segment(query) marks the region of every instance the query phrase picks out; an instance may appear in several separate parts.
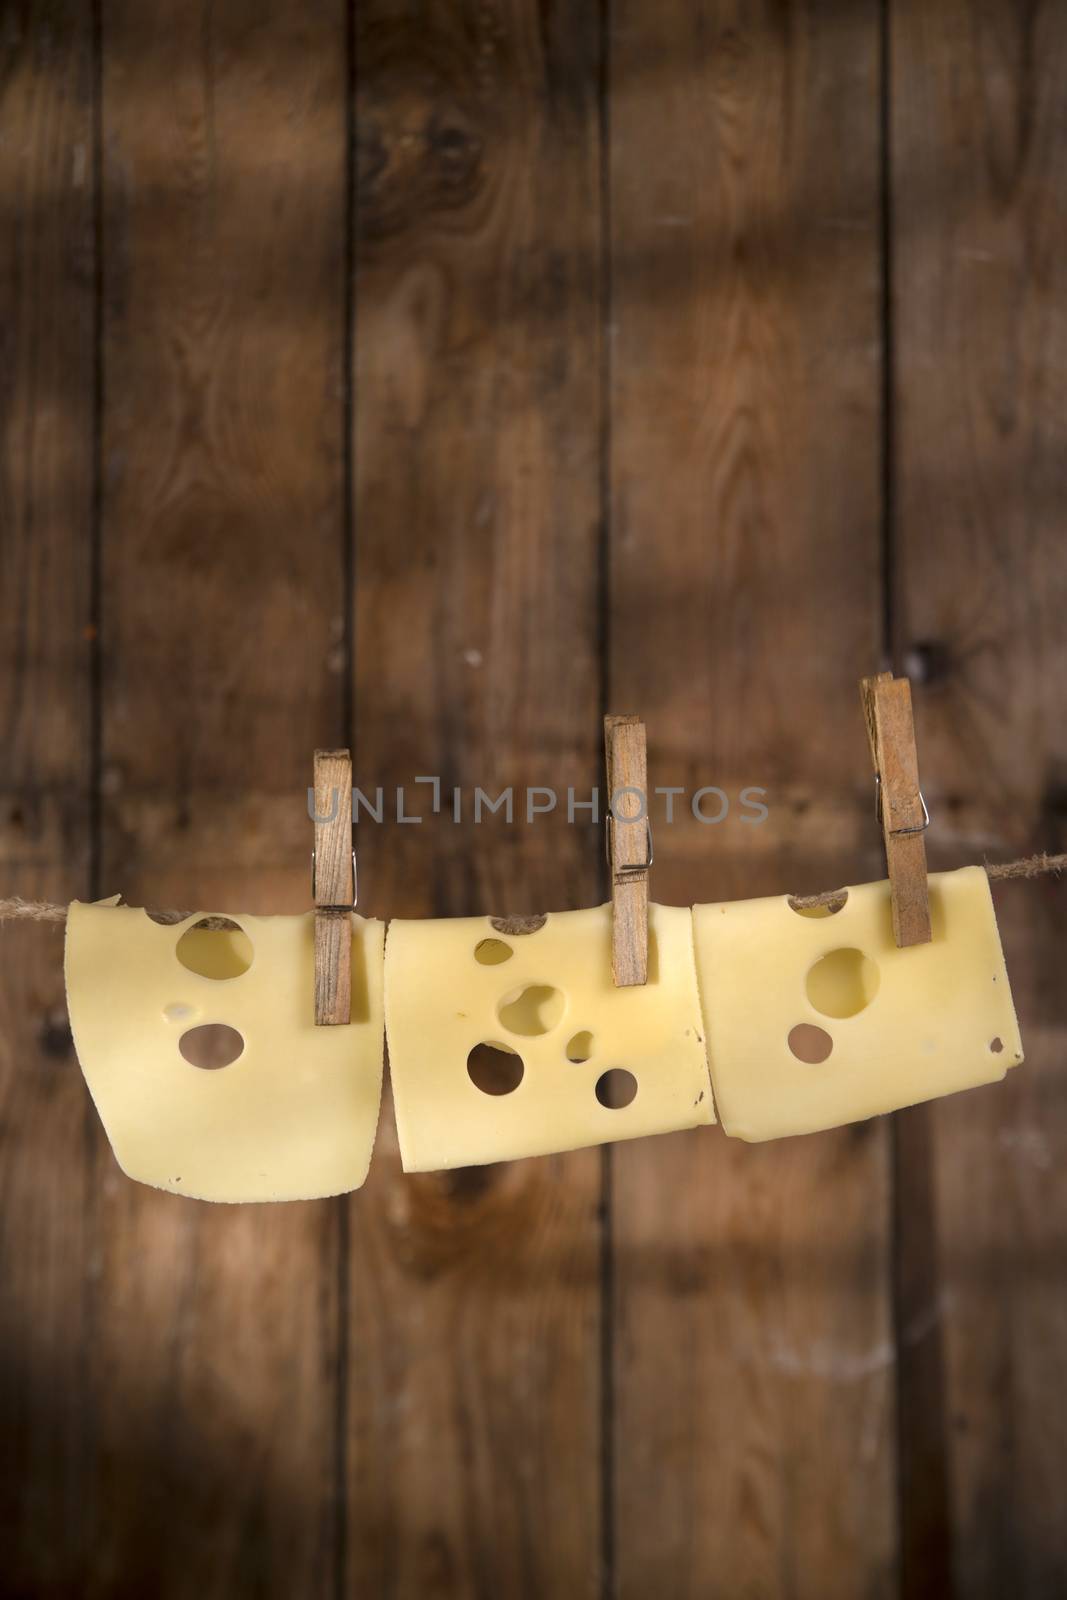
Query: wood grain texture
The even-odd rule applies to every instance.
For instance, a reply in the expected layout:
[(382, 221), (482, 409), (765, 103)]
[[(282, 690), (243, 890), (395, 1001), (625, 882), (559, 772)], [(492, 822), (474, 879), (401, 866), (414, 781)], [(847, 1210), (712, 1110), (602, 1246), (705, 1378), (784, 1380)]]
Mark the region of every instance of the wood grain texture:
[(349, 750), (316, 750), (313, 763), (314, 837), (313, 899), (316, 907), (314, 929), (315, 971), (315, 1021), (317, 1025), (348, 1025), (351, 1017), (352, 916), (356, 890), (352, 841), (352, 762)]
[[(651, 785), (720, 786), (731, 805), (720, 825), (700, 824), (681, 800), (672, 826), (657, 814), (653, 899), (684, 903), (820, 886), (878, 875), (878, 842), (854, 678), (879, 662), (879, 456), (878, 7), (812, 3), (793, 8), (684, 0), (653, 6), (617, 4), (611, 53), (612, 375), (611, 700), (640, 703), (649, 728)], [(711, 1131), (640, 1142), (613, 1150), (616, 1593), (624, 1600), (717, 1595), (886, 1596), (894, 1589), (895, 1499), (888, 1266), (888, 1163), (884, 1123), (750, 1147)], [(765, 789), (766, 824), (745, 825), (744, 787)]]
[[(208, 910), (305, 911), (309, 901), (308, 770), (313, 747), (343, 743), (343, 445), (345, 21), (342, 7), (230, 0), (201, 9), (115, 0), (103, 13), (104, 363), (102, 558), (102, 890), (154, 905), (199, 904)], [(92, 1450), (83, 1490), (93, 1533), (93, 1561), (81, 1591), (88, 1596), (328, 1595), (335, 1579), (338, 1209), (332, 1202), (243, 1208), (180, 1203), (123, 1179), (98, 1133), (90, 1221), (93, 1236), (91, 1326), (85, 1358)]]
[[(1067, 495), (1067, 206), (1062, 175), (1067, 136), (1067, 14), (1060, 6), (906, 0), (892, 8), (893, 270), (896, 308), (895, 474), (898, 659), (917, 670), (916, 714), (936, 865), (1065, 847), (1067, 636), (1063, 521)], [(941, 1435), (919, 1440), (917, 1468), (941, 1458), (941, 1594), (1047, 1596), (1067, 1588), (1067, 1533), (1059, 1511), (1067, 1462), (1067, 1428), (1059, 1399), (1067, 1386), (1067, 1182), (1063, 1082), (1067, 1022), (1062, 975), (1064, 888), (1003, 885), (995, 893), (1027, 1062), (1008, 1082), (931, 1107), (902, 1185), (920, 1200), (906, 1224), (929, 1254), (923, 1296), (912, 1301), (902, 1403), (914, 1420), (924, 1399)], [(919, 1494), (904, 1502), (905, 1593), (928, 1593), (930, 1508)], [(942, 1367), (945, 1389), (934, 1408), (925, 1372), (932, 1360)]]
[[(567, 825), (565, 787), (588, 797), (600, 775), (598, 630), (599, 248), (597, 129), (598, 34), (595, 7), (514, 0), (465, 8), (438, 0), (405, 10), (374, 0), (357, 9), (358, 142), (356, 343), (356, 735), (361, 780), (386, 786), (388, 825), (360, 824), (361, 908), (397, 916), (534, 912), (596, 902), (604, 840), (586, 812)], [(443, 1174), (401, 1175), (391, 1112), (385, 1115), (369, 1183), (350, 1206), (348, 1591), (388, 1599), (598, 1594), (600, 1565), (599, 1160), (596, 1151)], [(515, 788), (515, 818), (453, 819), (452, 790)], [(525, 786), (556, 787), (560, 806), (526, 823)], [(397, 824), (393, 792), (402, 785), (416, 825)], [(440, 777), (442, 810), (432, 815), (432, 789), (417, 776)]]
[(876, 784), (877, 809), (882, 831), (891, 896), (891, 910), (895, 945), (904, 948), (930, 942), (931, 930), (923, 806), (920, 788), (910, 682), (905, 678), (894, 679), (890, 672), (861, 679), (861, 696)]
[(315, 982), (314, 1005), (316, 1026), (347, 1026), (351, 1020), (352, 941), (352, 912), (343, 910), (316, 909), (314, 921), (314, 946)]
[(313, 766), (315, 864), (313, 876), (313, 900), (316, 907), (351, 909), (355, 896), (352, 837), (352, 760), (349, 750), (315, 750)]
[[(516, 0), (298, 7), (293, 0), (178, 5), (12, 0), (0, 20), (0, 888), (53, 899), (117, 889), (148, 904), (298, 911), (308, 904), (307, 762), (313, 747), (359, 739), (361, 785), (384, 788), (387, 824), (361, 834), (362, 904), (378, 916), (494, 912), (507, 938), (602, 894), (603, 835), (580, 804), (597, 784), (602, 703), (638, 704), (649, 720), (651, 785), (684, 785), (671, 825), (654, 794), (654, 898), (682, 903), (878, 877), (881, 860), (853, 679), (879, 665), (882, 487), (889, 489), (895, 664), (913, 677), (933, 866), (1067, 846), (1065, 559), (1067, 21), (1061, 7), (996, 0), (612, 3), (603, 40), (595, 7)], [(1028, 1063), (1006, 1083), (895, 1118), (890, 1175), (886, 1124), (752, 1148), (710, 1130), (510, 1166), (403, 1178), (388, 1104), (369, 1186), (348, 1202), (234, 1210), (181, 1203), (129, 1184), (115, 1168), (70, 1051), (58, 933), (21, 924), (0, 934), (0, 1535), (5, 1589), (20, 1596), (598, 1597), (1060, 1595), (1067, 1587), (1061, 1488), (1067, 1461), (1064, 889), (1051, 880), (995, 890)], [(879, 12), (888, 22), (890, 293), (879, 287)], [(103, 320), (94, 330), (94, 25), (99, 49)], [(887, 472), (878, 482), (883, 316), (895, 335)], [(514, 822), (469, 811), (473, 787), (514, 794)], [(730, 800), (721, 825), (696, 820), (687, 797), (707, 785)], [(102, 720), (101, 831), (90, 839), (95, 710)], [(347, 96), (358, 88), (355, 193), (346, 191)], [(554, 787), (558, 805), (526, 823), (525, 785)], [(346, 595), (345, 525), (354, 514), (356, 594)], [(770, 806), (766, 825), (743, 823), (746, 785)], [(101, 607), (94, 602), (93, 504), (100, 510)], [(93, 636), (99, 608), (102, 705), (94, 705)], [(351, 205), (358, 271), (344, 281)], [(421, 824), (396, 822), (396, 787)]]
[(604, 717), (605, 761), (607, 780), (604, 826), (608, 830), (609, 870), (612, 901), (612, 977), (617, 986), (643, 985), (648, 981), (648, 869), (651, 835), (649, 827), (646, 734), (643, 723), (635, 716), (608, 715)]
[[(79, 4), (7, 5), (0, 25), (0, 535), (0, 876), (8, 892), (62, 901), (87, 893), (89, 876), (91, 543), (93, 350), (92, 79), (88, 14)], [(82, 1493), (86, 1453), (83, 1393), (90, 1242), (86, 1219), (88, 1106), (71, 1045), (64, 1001), (61, 929), (18, 925), (0, 934), (0, 1541), (4, 1591), (14, 1595), (75, 1593), (89, 1549)]]

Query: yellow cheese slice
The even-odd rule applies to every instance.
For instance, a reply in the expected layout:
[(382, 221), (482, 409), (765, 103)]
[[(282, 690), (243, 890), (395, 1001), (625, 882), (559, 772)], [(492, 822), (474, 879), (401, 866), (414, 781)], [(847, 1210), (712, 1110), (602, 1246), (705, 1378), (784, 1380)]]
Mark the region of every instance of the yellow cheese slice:
[[(690, 912), (683, 908), (649, 907), (649, 981), (644, 987), (616, 988), (612, 982), (610, 906), (549, 915), (534, 932), (502, 931), (487, 918), (390, 922), (386, 950), (386, 1012), (391, 1074), (402, 1163), (406, 1171), (431, 1170), (549, 1153), (714, 1122), (695, 975)], [(629, 1104), (619, 1103), (637, 1084)]]
[(933, 942), (899, 950), (894, 943), (888, 882), (851, 887), (841, 910), (797, 913), (786, 896), (694, 907), (693, 913), (698, 971), (716, 1106), (726, 1133), (753, 1141), (821, 1130), (1002, 1078), (1023, 1053), (986, 873), (977, 866), (929, 877)]
[[(313, 915), (228, 918), (234, 931), (198, 928), (203, 912), (174, 925), (160, 925), (139, 909), (74, 902), (68, 914), (66, 948), (67, 997), (73, 1036), (82, 1070), (119, 1164), (130, 1178), (181, 1194), (217, 1201), (265, 1201), (330, 1196), (359, 1187), (366, 1177), (376, 1130), (383, 1070), (383, 924), (353, 916), (352, 1023), (348, 1026), (314, 1026)], [(235, 1031), (236, 1059), (215, 1071), (190, 1063), (199, 1041), (217, 1042), (223, 1024)]]

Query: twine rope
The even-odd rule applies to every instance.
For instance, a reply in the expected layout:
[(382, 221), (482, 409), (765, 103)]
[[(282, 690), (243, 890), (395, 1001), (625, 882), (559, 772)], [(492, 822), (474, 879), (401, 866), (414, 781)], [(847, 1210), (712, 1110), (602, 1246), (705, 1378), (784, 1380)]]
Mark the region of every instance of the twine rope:
[[(1052, 854), (1042, 852), (1007, 863), (984, 864), (990, 881), (1030, 880), (1049, 875), (1058, 875), (1067, 870), (1067, 854)], [(68, 909), (66, 905), (14, 896), (0, 899), (0, 922), (30, 922), (59, 925), (65, 922)], [(809, 896), (790, 896), (791, 904), (797, 909), (812, 909), (840, 901), (845, 891), (836, 889)], [(192, 913), (168, 911), (152, 913), (160, 922), (179, 922)]]

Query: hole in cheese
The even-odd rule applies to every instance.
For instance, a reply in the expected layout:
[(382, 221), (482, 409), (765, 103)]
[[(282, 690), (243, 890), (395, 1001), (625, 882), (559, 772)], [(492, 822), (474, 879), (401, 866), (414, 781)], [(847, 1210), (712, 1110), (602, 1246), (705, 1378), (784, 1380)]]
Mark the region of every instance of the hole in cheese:
[(545, 926), (547, 919), (546, 914), (498, 916), (490, 917), (491, 924), (495, 930), (509, 936), (524, 936), (533, 934)]
[(472, 1083), (485, 1094), (498, 1096), (513, 1092), (522, 1081), (524, 1070), (522, 1058), (509, 1046), (503, 1043), (486, 1041), (474, 1046), (467, 1058), (467, 1070)]
[(808, 974), (806, 984), (808, 998), (815, 1009), (828, 1016), (842, 1018), (854, 1016), (871, 1003), (877, 992), (880, 980), (877, 966), (857, 948), (842, 948), (829, 952), (813, 965)]
[(565, 1004), (564, 997), (560, 990), (547, 985), (530, 985), (507, 993), (498, 1006), (498, 1016), (501, 1023), (509, 1032), (525, 1036), (535, 1036), (545, 1034), (555, 1027), (563, 1015)]
[(637, 1093), (637, 1080), (631, 1072), (622, 1068), (610, 1068), (598, 1078), (595, 1088), (596, 1098), (601, 1105), (610, 1109), (619, 1109), (624, 1108), (632, 1103)]
[(789, 897), (789, 908), (797, 915), (813, 919), (823, 919), (836, 914), (842, 910), (848, 899), (847, 890), (835, 896), (827, 903), (811, 906), (798, 905), (794, 897)]
[(205, 918), (188, 928), (178, 941), (175, 952), (180, 963), (189, 971), (216, 980), (227, 980), (240, 976), (251, 967), (253, 956), (253, 948), (250, 938), (238, 924), (228, 919), (213, 918), (209, 923)]
[(244, 1039), (237, 1030), (225, 1024), (213, 1023), (198, 1026), (186, 1031), (179, 1040), (179, 1049), (183, 1057), (193, 1066), (207, 1070), (218, 1070), (231, 1064), (240, 1057), (244, 1049)]
[(512, 958), (514, 952), (503, 940), (487, 938), (480, 941), (476, 946), (474, 952), (475, 959), (481, 964), (488, 966), (502, 964)]
[(588, 1061), (592, 1053), (593, 1047), (593, 1037), (591, 1031), (583, 1030), (576, 1033), (568, 1042), (566, 1048), (566, 1058), (573, 1063), (582, 1063)]
[(829, 1033), (817, 1025), (802, 1023), (793, 1027), (788, 1036), (789, 1049), (798, 1060), (808, 1064), (817, 1064), (826, 1060), (831, 1054), (833, 1047), (833, 1040)]
[(989, 1048), (991, 1052), (996, 1053), (1002, 1052), (1004, 1047), (1001, 1037), (994, 1037), (990, 1042)]

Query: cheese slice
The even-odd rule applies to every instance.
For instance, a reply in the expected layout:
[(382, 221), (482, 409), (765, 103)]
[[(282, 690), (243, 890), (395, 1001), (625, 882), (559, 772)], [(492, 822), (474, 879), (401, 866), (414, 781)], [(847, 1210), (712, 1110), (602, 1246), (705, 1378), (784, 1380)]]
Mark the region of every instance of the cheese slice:
[(933, 938), (930, 944), (900, 949), (894, 944), (888, 882), (851, 887), (840, 911), (795, 912), (786, 896), (694, 907), (693, 916), (700, 988), (717, 1109), (726, 1133), (753, 1141), (825, 1129), (1002, 1078), (1023, 1053), (986, 873), (979, 866), (929, 876)]
[[(234, 931), (198, 927), (204, 912), (172, 925), (159, 925), (141, 909), (74, 902), (68, 914), (66, 946), (67, 997), (74, 1042), (84, 1075), (119, 1164), (130, 1178), (177, 1193), (214, 1201), (265, 1201), (330, 1196), (360, 1187), (366, 1177), (376, 1130), (383, 1070), (383, 924), (353, 916), (352, 1023), (348, 1026), (314, 1026), (313, 915), (228, 918)], [(195, 1066), (182, 1054), (203, 1037), (194, 1030), (221, 1023), (236, 1031), (237, 1059), (215, 1071)]]
[[(610, 906), (548, 915), (535, 931), (515, 932), (486, 918), (390, 922), (386, 950), (386, 1015), (391, 1074), (401, 1157), (406, 1171), (432, 1170), (544, 1154), (714, 1122), (695, 973), (690, 913), (684, 908), (649, 907), (649, 981), (644, 987), (616, 988), (612, 982)], [(496, 1051), (498, 1092), (489, 1092), (471, 1077), (487, 1050)], [(611, 1092), (615, 1084), (636, 1093), (627, 1105)]]

